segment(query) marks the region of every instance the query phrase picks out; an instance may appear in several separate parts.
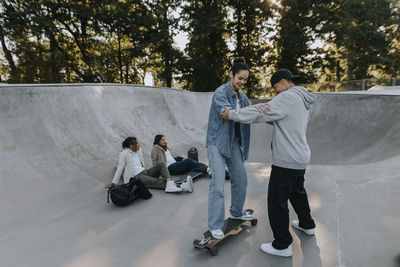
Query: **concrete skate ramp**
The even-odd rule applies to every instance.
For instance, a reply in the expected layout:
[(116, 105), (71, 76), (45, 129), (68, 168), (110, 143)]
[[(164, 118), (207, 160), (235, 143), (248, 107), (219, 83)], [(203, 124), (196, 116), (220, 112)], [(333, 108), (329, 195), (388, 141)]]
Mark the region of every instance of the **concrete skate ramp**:
[[(249, 180), (245, 207), (256, 209), (259, 225), (221, 244), (220, 253), (216, 258), (191, 247), (193, 239), (198, 238), (207, 226), (207, 209), (208, 177), (195, 181), (195, 191), (190, 194), (169, 194), (152, 189), (153, 197), (149, 201), (138, 200), (128, 207), (119, 208), (107, 203), (104, 185), (110, 182), (114, 172), (123, 139), (127, 136), (137, 136), (141, 143), (147, 166), (151, 165), (150, 152), (154, 135), (163, 133), (175, 155), (184, 155), (191, 146), (198, 147), (200, 160), (207, 161), (204, 144), (209, 109), (212, 93), (196, 93), (164, 88), (138, 86), (83, 84), (79, 85), (0, 85), (0, 197), (0, 250), (1, 266), (400, 266), (399, 250), (400, 216), (398, 212), (400, 167), (399, 116), (400, 96), (363, 94), (318, 94), (316, 103), (311, 110), (308, 137), (312, 153), (312, 163), (307, 170), (306, 183), (312, 212), (317, 224), (316, 237), (308, 237), (291, 229), (293, 240), (293, 258), (283, 259), (260, 253), (259, 244), (273, 239), (269, 226), (266, 207), (266, 195), (271, 159), (270, 147), (272, 127), (262, 124), (252, 125), (250, 160), (246, 164)], [(225, 191), (226, 208), (230, 206), (230, 189), (227, 181)], [(294, 212), (290, 209), (290, 218), (296, 218)]]
[(376, 85), (368, 89), (369, 92), (374, 91), (381, 91), (376, 93), (386, 93), (399, 94), (400, 92), (400, 86), (386, 86)]
[(336, 93), (334, 94), (317, 94), (317, 100), (310, 113), (310, 120), (308, 130), (308, 138), (312, 153), (312, 164), (358, 164), (378, 161), (393, 157), (400, 154), (400, 140), (399, 136), (400, 128), (400, 95), (379, 95), (368, 92), (363, 94)]

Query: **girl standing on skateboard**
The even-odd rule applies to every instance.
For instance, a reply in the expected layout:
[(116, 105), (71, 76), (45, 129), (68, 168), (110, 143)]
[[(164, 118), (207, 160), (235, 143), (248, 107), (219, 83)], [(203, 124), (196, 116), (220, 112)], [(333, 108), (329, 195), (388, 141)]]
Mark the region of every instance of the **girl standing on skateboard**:
[(225, 220), (224, 197), (225, 173), (225, 164), (228, 168), (231, 184), (231, 205), (230, 210), (231, 218), (246, 220), (252, 220), (253, 216), (243, 211), (243, 208), (246, 196), (247, 180), (247, 174), (245, 169), (244, 162), (248, 157), (250, 138), (250, 125), (232, 121), (223, 120), (220, 116), (226, 108), (236, 110), (251, 105), (251, 103), (245, 94), (240, 90), (247, 82), (249, 75), (249, 69), (243, 58), (236, 58), (233, 63), (230, 70), (230, 80), (216, 89), (212, 99), (209, 116), (206, 143), (209, 161), (212, 177), (209, 187), (208, 210), (208, 226), (210, 231), (214, 238), (220, 239), (224, 237), (222, 229)]
[(304, 185), (304, 175), (311, 156), (311, 152), (307, 142), (306, 134), (309, 110), (314, 102), (314, 95), (305, 88), (294, 83), (301, 76), (293, 75), (288, 69), (280, 69), (271, 76), (271, 85), (278, 93), (276, 97), (267, 103), (262, 103), (242, 109), (238, 111), (227, 108), (225, 113), (221, 115), (225, 120), (247, 123), (271, 123), (273, 127), (272, 142), (272, 166), (268, 189), (268, 215), (274, 238), (273, 242), (261, 244), (261, 250), (266, 253), (286, 257), (292, 256), (292, 245), (293, 239), (289, 231), (289, 219), (288, 200), (290, 201), (299, 219), (291, 223), (292, 227), (302, 231), (308, 235), (315, 235), (315, 223), (312, 217), (307, 195)]

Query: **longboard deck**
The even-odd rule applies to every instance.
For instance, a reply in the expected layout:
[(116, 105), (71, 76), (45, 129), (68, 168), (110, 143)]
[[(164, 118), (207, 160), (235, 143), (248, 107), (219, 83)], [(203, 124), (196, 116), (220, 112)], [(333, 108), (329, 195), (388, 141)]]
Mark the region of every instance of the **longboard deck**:
[(171, 179), (177, 184), (183, 184), (181, 183), (186, 182), (187, 176), (191, 176), (194, 181), (197, 178), (207, 175), (207, 174), (200, 172), (192, 171), (185, 174), (179, 175), (171, 175)]
[[(213, 256), (217, 255), (217, 249), (215, 246), (219, 243), (224, 240), (229, 236), (235, 235), (244, 230), (243, 226), (248, 227), (255, 226), (257, 223), (257, 219), (249, 220), (248, 221), (237, 219), (227, 218), (222, 229), (224, 233), (224, 238), (220, 239), (216, 239), (212, 236), (210, 231), (208, 230), (204, 232), (202, 238), (194, 240), (193, 244), (195, 248), (205, 249), (209, 251)], [(254, 211), (250, 209), (246, 210), (249, 214), (254, 214)]]

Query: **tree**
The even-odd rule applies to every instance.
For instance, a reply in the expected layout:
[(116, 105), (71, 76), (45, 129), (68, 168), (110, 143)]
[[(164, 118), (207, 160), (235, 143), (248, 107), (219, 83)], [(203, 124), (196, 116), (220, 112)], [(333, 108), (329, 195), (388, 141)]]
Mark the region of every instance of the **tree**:
[(386, 68), (386, 72), (393, 77), (400, 77), (400, 0), (394, 0), (391, 4), (391, 9), (393, 10), (392, 15), (392, 21), (393, 21), (392, 25), (388, 27), (389, 35), (389, 39), (392, 40), (389, 50), (389, 55), (390, 61)]
[(100, 27), (98, 32), (99, 36), (103, 36), (107, 39), (106, 48), (106, 53), (107, 57), (103, 57), (102, 64), (106, 66), (107, 77), (107, 81), (113, 80), (113, 82), (128, 83), (143, 83), (144, 74), (138, 70), (146, 67), (146, 60), (144, 60), (150, 53), (147, 48), (151, 45), (151, 40), (152, 32), (155, 27), (150, 8), (147, 4), (142, 1), (122, 1), (112, 0), (114, 1), (99, 2), (97, 8), (97, 15)]
[(151, 40), (151, 50), (152, 52), (150, 57), (152, 61), (151, 63), (152, 74), (156, 85), (161, 85), (171, 87), (175, 75), (179, 74), (179, 69), (177, 66), (183, 55), (179, 49), (174, 46), (174, 41), (173, 37), (176, 35), (180, 19), (172, 15), (173, 11), (177, 10), (182, 2), (181, 0), (167, 0), (163, 1), (149, 1), (149, 5), (151, 8), (154, 21), (155, 27)]
[[(92, 69), (95, 64), (92, 63), (93, 53), (89, 53), (93, 39), (89, 36), (92, 32), (91, 27), (93, 15), (88, 7), (90, 3), (79, 1), (72, 1), (59, 3), (54, 1), (30, 1), (10, 0), (2, 2), (4, 28), (7, 29), (7, 35), (8, 43), (12, 44), (12, 52), (9, 50), (17, 60), (18, 68), (18, 75), (11, 74), (10, 81), (19, 82), (62, 82), (61, 72), (70, 73), (65, 70), (68, 69), (73, 70), (82, 81), (96, 81), (96, 76)], [(83, 62), (76, 62), (83, 58)]]
[(16, 77), (18, 74), (18, 70), (13, 58), (12, 53), (8, 47), (6, 40), (6, 36), (4, 31), (6, 23), (4, 21), (5, 15), (4, 17), (4, 12), (0, 12), (1, 17), (0, 22), (0, 38), (1, 46), (5, 56), (6, 62), (7, 60), (9, 67), (10, 65), (10, 71), (9, 75), (12, 77)]
[(0, 0), (1, 24), (0, 40), (6, 60), (11, 69), (9, 78), (10, 82), (125, 82), (143, 82), (144, 75), (142, 70), (147, 63), (144, 59), (150, 53), (147, 48), (151, 41), (152, 18), (149, 6), (141, 1), (114, 1), (84, 0), (59, 1), (55, 0), (42, 1)]
[[(51, 0), (0, 0), (0, 76), (2, 81), (16, 83), (39, 82), (102, 82), (143, 83), (146, 72), (152, 72), (156, 85), (171, 86), (178, 81), (185, 89), (197, 91), (211, 91), (227, 80), (232, 58), (243, 55), (252, 72), (246, 88), (260, 86), (268, 73), (278, 68), (287, 68), (305, 78), (302, 82), (311, 83), (318, 79), (322, 83), (338, 82), (348, 79), (363, 79), (371, 77), (387, 77), (400, 75), (400, 0), (338, 0), (334, 1), (316, 0), (282, 0), (272, 7), (269, 0), (197, 0), (193, 1), (175, 0), (126, 0), (73, 0), (67, 1)], [(173, 39), (180, 27), (188, 33), (189, 41), (183, 54), (174, 46)]]
[(227, 14), (224, 1), (210, 0), (201, 0), (197, 1), (190, 1), (183, 9), (187, 25), (186, 30), (189, 34), (189, 42), (185, 49), (187, 59), (181, 61), (183, 75), (182, 79), (186, 82), (185, 88), (194, 91), (213, 91), (221, 84), (227, 73), (228, 61), (228, 48), (225, 40), (226, 34), (226, 20)]
[(256, 74), (267, 64), (266, 57), (269, 47), (267, 43), (267, 34), (272, 30), (267, 23), (272, 15), (270, 3), (268, 1), (250, 0), (229, 0), (229, 7), (232, 13), (232, 18), (228, 25), (228, 32), (232, 39), (234, 48), (231, 54), (244, 57), (252, 75), (250, 75), (246, 87), (253, 87), (260, 86), (259, 80)]
[(318, 25), (316, 32), (328, 45), (328, 49), (326, 49), (327, 59), (325, 66), (336, 74), (336, 78), (337, 82), (344, 79), (363, 79), (371, 77), (371, 71), (375, 69), (383, 69), (388, 62), (388, 58), (390, 43), (388, 39), (388, 30), (392, 24), (393, 11), (390, 0), (371, 0), (367, 1), (349, 0), (342, 0), (331, 2), (322, 1), (314, 1), (313, 19)]
[(302, 81), (306, 83), (312, 82), (316, 79), (314, 70), (318, 65), (319, 61), (314, 52), (310, 47), (311, 42), (313, 41), (312, 34), (312, 30), (315, 26), (310, 19), (311, 15), (311, 7), (313, 1), (307, 0), (303, 1), (289, 0), (281, 0), (281, 7), (275, 7), (280, 17), (277, 24), (277, 34), (273, 39), (276, 52), (271, 58), (277, 70), (278, 69), (285, 68), (290, 70), (294, 73), (302, 75)]

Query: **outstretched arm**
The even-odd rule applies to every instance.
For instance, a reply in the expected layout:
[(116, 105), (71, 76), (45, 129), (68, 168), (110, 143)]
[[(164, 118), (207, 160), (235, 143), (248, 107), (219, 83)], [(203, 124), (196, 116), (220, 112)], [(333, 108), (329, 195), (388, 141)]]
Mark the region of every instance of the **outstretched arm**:
[(113, 186), (118, 183), (124, 169), (126, 164), (126, 159), (123, 153), (120, 153), (119, 158), (117, 169), (114, 176), (111, 184), (107, 184), (105, 187), (105, 188), (109, 188)]
[(221, 114), (221, 117), (226, 120), (228, 119), (243, 123), (262, 123), (276, 121), (286, 117), (287, 114), (285, 109), (282, 104), (280, 104), (281, 101), (275, 99), (267, 103), (262, 103), (245, 107), (238, 111), (232, 110), (225, 108), (225, 112)]
[(225, 112), (221, 114), (221, 117), (226, 120), (232, 120), (243, 123), (258, 123), (267, 122), (269, 118), (263, 115), (265, 114), (261, 112), (257, 109), (261, 107), (259, 106), (256, 107), (254, 104), (254, 106), (250, 106), (243, 108), (238, 111), (232, 110), (227, 109), (229, 108), (225, 108)]

